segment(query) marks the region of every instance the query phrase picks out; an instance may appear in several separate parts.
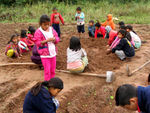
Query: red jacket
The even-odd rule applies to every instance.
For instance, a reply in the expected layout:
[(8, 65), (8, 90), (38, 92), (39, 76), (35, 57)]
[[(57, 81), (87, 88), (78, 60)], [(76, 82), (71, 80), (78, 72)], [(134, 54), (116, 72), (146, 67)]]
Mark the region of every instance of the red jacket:
[(95, 29), (95, 38), (97, 38), (97, 34), (100, 33), (103, 35), (103, 39), (105, 36), (105, 28), (101, 26), (99, 29)]
[(59, 13), (53, 14), (55, 13), (51, 14), (51, 20), (50, 24), (51, 26), (54, 22), (54, 24), (59, 24), (60, 23), (60, 19), (63, 25), (65, 24), (63, 19), (61, 15)]
[(118, 33), (117, 35), (117, 31), (111, 30), (109, 33), (109, 38), (108, 45), (111, 45), (115, 38), (116, 36), (117, 38)]

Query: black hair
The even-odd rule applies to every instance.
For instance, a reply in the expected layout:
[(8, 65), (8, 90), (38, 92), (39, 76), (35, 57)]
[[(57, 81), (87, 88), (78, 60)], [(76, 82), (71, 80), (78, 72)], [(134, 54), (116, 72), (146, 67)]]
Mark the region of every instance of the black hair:
[(127, 25), (126, 28), (127, 29), (128, 29), (136, 34), (136, 33), (133, 29), (131, 25)]
[(35, 33), (36, 29), (32, 26), (29, 26), (28, 30), (28, 34), (31, 33), (29, 34)]
[(12, 41), (15, 36), (16, 38), (16, 35), (14, 34), (12, 35), (11, 36), (11, 37), (7, 44), (9, 44), (10, 42), (14, 42)]
[(59, 10), (55, 7), (54, 6), (52, 10)]
[(39, 20), (40, 24), (47, 22), (50, 22), (50, 17), (48, 15), (44, 14), (40, 17), (40, 22)]
[(76, 9), (77, 11), (81, 11), (81, 7), (77, 7)]
[(124, 25), (122, 25), (118, 28), (126, 30), (126, 26)]
[(121, 30), (118, 31), (118, 33), (121, 33), (123, 37), (126, 37), (126, 33), (127, 34), (126, 30), (121, 29)]
[(17, 38), (19, 36), (21, 35), (18, 33), (16, 33)]
[(21, 33), (21, 38), (23, 38), (27, 37), (26, 32), (27, 34), (27, 30), (22, 30)]
[(54, 87), (56, 89), (63, 89), (64, 88), (63, 83), (63, 82), (60, 78), (56, 77), (52, 78), (48, 81), (40, 82), (39, 82), (31, 88), (31, 94), (35, 96), (40, 92), (42, 86), (46, 86), (47, 88)]
[(101, 24), (100, 23), (96, 23), (95, 26), (96, 27), (101, 27)]
[(118, 23), (120, 26), (123, 25), (125, 26), (125, 23), (122, 21)]
[(150, 75), (149, 73), (148, 80), (148, 84), (150, 81)]
[(130, 42), (131, 40), (131, 36), (129, 32), (127, 32), (126, 37)]
[(94, 21), (92, 20), (90, 20), (89, 23), (94, 23)]
[(70, 43), (70, 47), (68, 47), (74, 51), (77, 51), (81, 49), (81, 44), (79, 38), (78, 38), (74, 36), (72, 38), (71, 36)]
[(122, 85), (117, 89), (115, 98), (116, 104), (117, 106), (122, 105), (120, 106), (130, 105), (130, 99), (136, 97), (137, 97), (137, 88), (132, 85), (128, 84), (123, 84), (125, 85)]

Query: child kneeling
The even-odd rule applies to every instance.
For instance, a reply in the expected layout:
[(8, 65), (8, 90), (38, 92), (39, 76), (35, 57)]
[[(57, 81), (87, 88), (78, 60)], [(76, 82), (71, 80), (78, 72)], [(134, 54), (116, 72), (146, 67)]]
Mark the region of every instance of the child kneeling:
[(83, 72), (85, 68), (88, 64), (87, 54), (84, 50), (84, 49), (81, 48), (80, 40), (76, 37), (73, 36), (70, 40), (70, 47), (68, 47), (67, 52), (67, 68), (70, 72), (75, 73), (79, 73)]
[(123, 61), (129, 59), (127, 58), (132, 58), (135, 54), (134, 47), (133, 46), (125, 36), (126, 36), (126, 31), (124, 30), (120, 30), (119, 32), (118, 30), (118, 35), (119, 39), (121, 39), (119, 43), (115, 48), (111, 49), (107, 49), (106, 55), (107, 53), (107, 55), (111, 53), (112, 51), (112, 53), (116, 53), (117, 56)]

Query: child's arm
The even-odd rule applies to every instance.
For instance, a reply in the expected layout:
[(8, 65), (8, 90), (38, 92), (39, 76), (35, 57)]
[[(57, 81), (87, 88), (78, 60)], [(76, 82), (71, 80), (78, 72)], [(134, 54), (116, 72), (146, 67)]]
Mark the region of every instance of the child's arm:
[(95, 33), (95, 38), (97, 38), (97, 36), (98, 30), (96, 28)]
[(42, 111), (40, 112), (45, 113), (55, 113), (55, 110), (53, 106), (53, 102), (50, 98), (49, 101), (45, 102), (46, 103), (41, 104), (41, 109)]
[(55, 38), (54, 44), (57, 44), (60, 40), (59, 36), (58, 38), (58, 34), (53, 28), (52, 31), (53, 29), (53, 34)]
[(112, 53), (115, 53), (116, 50), (122, 50), (122, 48), (125, 44), (126, 42), (125, 41), (127, 40), (120, 40), (120, 42), (115, 48), (111, 49)]
[(23, 49), (26, 49), (27, 46), (26, 43), (22, 42), (24, 41), (19, 41), (18, 46)]
[(87, 54), (83, 48), (81, 48), (82, 52), (82, 57), (87, 56)]
[(102, 26), (106, 27), (107, 21), (103, 22), (105, 23), (101, 23), (101, 27)]
[(52, 19), (54, 19), (54, 15), (52, 14), (51, 13), (51, 18), (50, 25), (52, 25), (54, 20)]
[(59, 13), (59, 17), (63, 25), (65, 25), (64, 21), (61, 15)]
[(85, 16), (84, 13), (81, 13), (79, 17), (80, 19), (84, 19)]
[(114, 38), (110, 33), (109, 38), (108, 45), (111, 45), (113, 43), (114, 39)]

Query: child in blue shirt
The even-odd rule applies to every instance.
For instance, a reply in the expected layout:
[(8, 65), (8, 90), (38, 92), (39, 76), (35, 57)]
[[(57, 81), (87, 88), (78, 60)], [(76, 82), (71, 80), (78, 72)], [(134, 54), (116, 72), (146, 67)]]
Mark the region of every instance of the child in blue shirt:
[(84, 18), (85, 16), (83, 12), (81, 12), (81, 8), (79, 7), (78, 6), (76, 10), (77, 12), (75, 16), (76, 21), (77, 19), (77, 29), (79, 34), (79, 38), (81, 38), (81, 31), (84, 35), (84, 39), (85, 38), (85, 34), (84, 25)]
[(95, 35), (95, 25), (93, 20), (90, 20), (89, 23), (88, 32), (89, 30), (89, 37), (94, 37)]

